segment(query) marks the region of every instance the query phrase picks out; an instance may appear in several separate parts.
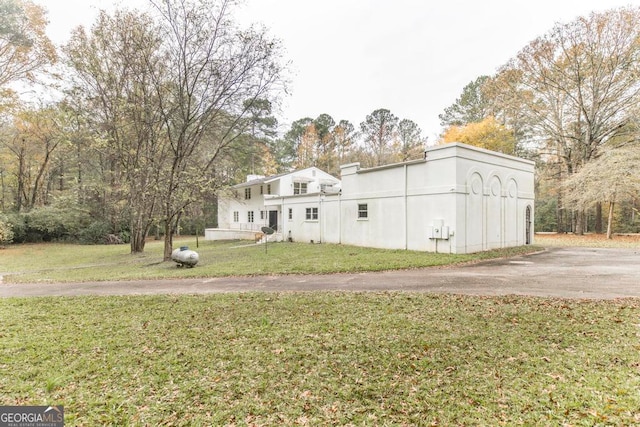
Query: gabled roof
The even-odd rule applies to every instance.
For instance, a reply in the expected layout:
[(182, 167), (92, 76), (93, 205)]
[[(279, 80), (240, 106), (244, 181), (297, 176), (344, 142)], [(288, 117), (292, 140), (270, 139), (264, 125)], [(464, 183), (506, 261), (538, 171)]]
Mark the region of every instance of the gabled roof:
[[(330, 175), (314, 166), (313, 166), (301, 169), (261, 178), (245, 182), (232, 186), (234, 189), (269, 183), (276, 181), (281, 178), (288, 175), (294, 175), (303, 171), (307, 170), (314, 169), (328, 175)], [(312, 178), (300, 177), (303, 181), (315, 181)], [(333, 177), (336, 183), (341, 181), (338, 178)], [(326, 178), (321, 178), (322, 183), (326, 183)]]
[(293, 172), (285, 172), (287, 173), (283, 173), (266, 177), (264, 177), (241, 183), (232, 186), (232, 188), (239, 188), (251, 186), (271, 182), (283, 176), (285, 176)]

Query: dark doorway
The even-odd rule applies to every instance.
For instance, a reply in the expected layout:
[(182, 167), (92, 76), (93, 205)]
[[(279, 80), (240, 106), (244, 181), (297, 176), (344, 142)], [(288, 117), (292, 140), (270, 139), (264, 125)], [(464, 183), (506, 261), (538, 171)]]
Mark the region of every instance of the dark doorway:
[(277, 231), (278, 219), (278, 212), (276, 211), (269, 211), (269, 222), (268, 226), (274, 230)]
[(531, 207), (527, 205), (526, 209), (525, 228), (525, 244), (530, 246), (531, 242), (531, 232), (532, 234), (531, 225)]

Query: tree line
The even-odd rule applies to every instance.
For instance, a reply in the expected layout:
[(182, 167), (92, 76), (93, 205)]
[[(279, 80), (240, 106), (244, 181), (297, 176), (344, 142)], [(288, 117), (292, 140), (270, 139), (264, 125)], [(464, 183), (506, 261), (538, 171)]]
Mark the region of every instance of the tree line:
[[(607, 217), (607, 233), (610, 238), (615, 224), (619, 230), (638, 232), (640, 228), (637, 220), (640, 177), (638, 166), (640, 158), (639, 126), (640, 84), (640, 8), (626, 7), (588, 15), (564, 24), (558, 23), (547, 33), (533, 40), (492, 76), (480, 76), (465, 86), (460, 97), (439, 116), (444, 129), (443, 142), (455, 140), (537, 160), (536, 191), (536, 230), (583, 233), (587, 231), (603, 232), (603, 218)], [(620, 218), (616, 221), (613, 215), (617, 208)], [(603, 216), (603, 205), (609, 207)]]
[[(261, 99), (276, 99), (286, 82), (281, 43), (269, 36), (264, 27), (241, 28), (233, 21), (234, 0), (151, 0), (146, 11), (121, 9), (109, 14), (102, 10), (90, 28), (76, 27), (67, 43), (56, 51), (45, 35), (45, 11), (27, 0), (1, 0), (0, 7), (4, 12), (0, 30), (0, 80), (3, 90), (0, 178), (2, 211), (12, 213), (13, 239), (74, 239), (115, 234), (130, 242), (131, 252), (143, 252), (146, 238), (154, 227), (165, 237), (165, 260), (170, 258), (173, 236), (183, 217), (201, 217), (210, 195), (227, 183), (220, 165), (227, 151), (245, 137), (252, 124), (251, 110)], [(59, 95), (46, 102), (25, 103), (9, 83), (38, 84)]]
[[(153, 233), (165, 239), (165, 260), (171, 257), (173, 235), (181, 228), (194, 233), (215, 224), (216, 195), (253, 173), (267, 175), (315, 165), (338, 176), (340, 164), (356, 161), (372, 166), (422, 155), (424, 141), (416, 122), (398, 118), (386, 109), (374, 110), (357, 129), (345, 119), (336, 123), (329, 114), (296, 120), (281, 137), (274, 107), (287, 86), (287, 71), (280, 41), (270, 37), (264, 26), (239, 27), (234, 20), (234, 0), (150, 0), (147, 11), (120, 9), (110, 13), (101, 11), (92, 26), (73, 29), (70, 39), (57, 50), (45, 35), (46, 11), (27, 0), (0, 0), (6, 19), (0, 23), (0, 81), (2, 96), (0, 143), (1, 241), (74, 240), (90, 242), (129, 241), (132, 253), (144, 251), (146, 238)], [(15, 83), (37, 87), (40, 93), (53, 93), (46, 102), (28, 102), (16, 94)]]
[[(269, 175), (314, 165), (339, 177), (339, 165), (356, 161), (370, 167), (420, 158), (427, 142), (416, 123), (380, 107), (355, 124), (323, 114), (296, 120), (282, 133), (275, 108), (286, 90), (288, 72), (281, 43), (260, 26), (239, 27), (233, 18), (235, 2), (228, 0), (150, 0), (148, 10), (101, 11), (90, 28), (77, 27), (64, 45), (57, 49), (45, 35), (46, 11), (27, 0), (0, 0), (0, 120), (0, 242), (59, 239), (100, 242), (107, 234), (129, 242), (133, 253), (143, 251), (146, 237), (154, 233), (165, 239), (165, 259), (170, 257), (173, 235), (181, 229), (198, 233), (215, 222), (216, 195), (249, 174)], [(614, 225), (636, 232), (638, 139), (640, 9), (627, 7), (589, 15), (555, 27), (530, 43), (492, 76), (481, 76), (464, 87), (459, 98), (440, 115), (443, 132), (438, 143), (457, 141), (537, 160), (536, 181), (536, 229), (574, 232), (602, 231), (603, 204), (610, 234)], [(27, 85), (38, 88), (38, 102), (27, 101), (17, 93)], [(622, 219), (614, 224), (616, 208)]]
[[(315, 118), (306, 117), (294, 121), (281, 138), (273, 137), (269, 138), (263, 128), (258, 135), (264, 142), (257, 152), (249, 158), (250, 164), (235, 160), (234, 164), (242, 168), (237, 179), (241, 180), (249, 167), (252, 173), (267, 175), (314, 166), (336, 176), (340, 175), (340, 165), (357, 161), (368, 167), (420, 158), (423, 154), (426, 142), (418, 125), (410, 119), (400, 119), (387, 109), (380, 108), (367, 115), (357, 128), (348, 120), (335, 121), (331, 115), (324, 113)], [(271, 125), (271, 135), (276, 135), (277, 120), (273, 119), (267, 122)]]

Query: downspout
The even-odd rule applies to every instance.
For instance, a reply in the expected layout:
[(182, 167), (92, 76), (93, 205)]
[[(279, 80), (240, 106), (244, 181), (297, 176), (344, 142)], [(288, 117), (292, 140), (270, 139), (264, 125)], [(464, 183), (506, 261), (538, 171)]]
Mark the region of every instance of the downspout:
[(407, 250), (408, 248), (408, 166), (406, 163), (404, 166), (404, 249)]
[(324, 222), (322, 204), (323, 206), (323, 196), (322, 192), (320, 192), (319, 197), (318, 219), (319, 224), (319, 243), (323, 243), (323, 224)]
[(338, 244), (342, 244), (342, 232), (343, 234), (342, 225), (342, 218), (341, 199), (341, 195), (342, 191), (340, 188), (340, 192), (338, 196), (338, 222), (339, 220), (338, 229), (339, 229)]

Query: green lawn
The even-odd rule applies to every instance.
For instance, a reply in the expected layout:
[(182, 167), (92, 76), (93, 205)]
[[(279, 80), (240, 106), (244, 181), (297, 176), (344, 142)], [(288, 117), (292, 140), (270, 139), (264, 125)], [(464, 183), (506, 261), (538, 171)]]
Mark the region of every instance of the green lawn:
[(434, 266), (465, 262), (489, 258), (509, 256), (534, 251), (540, 247), (526, 246), (465, 255), (437, 254), (414, 251), (373, 249), (341, 245), (294, 243), (274, 243), (267, 246), (251, 244), (245, 241), (223, 242), (200, 241), (197, 246), (195, 238), (181, 238), (176, 240), (174, 247), (187, 246), (199, 253), (200, 261), (195, 268), (178, 268), (174, 262), (162, 262), (163, 242), (149, 241), (144, 253), (131, 255), (129, 245), (105, 245), (42, 244), (10, 245), (0, 251), (0, 274), (5, 282), (58, 282), (103, 280), (152, 279), (182, 277), (215, 277), (237, 275), (247, 275), (373, 271)]
[(0, 299), (0, 374), (0, 405), (64, 404), (67, 425), (157, 426), (276, 425), (640, 425), (640, 362), (638, 338), (639, 300), (601, 302), (515, 297), (493, 298), (396, 293), (301, 293), (273, 294), (252, 293), (232, 295)]
[[(520, 297), (485, 297), (404, 293), (361, 293), (345, 292), (256, 293), (176, 296), (0, 298), (0, 405), (64, 405), (66, 426), (146, 426), (399, 425), (500, 425), (549, 426), (640, 425), (640, 300), (586, 301)], [(161, 261), (162, 244), (152, 241), (144, 254), (132, 256), (124, 246), (19, 245), (0, 250), (0, 273), (6, 281), (76, 280), (171, 277), (182, 275), (274, 274), (410, 268), (510, 255), (537, 249), (533, 247), (462, 256), (356, 248), (337, 245), (278, 244), (262, 247), (204, 242), (196, 249), (194, 240), (182, 239), (176, 245), (187, 244), (200, 253), (202, 261), (195, 269), (183, 269)]]

